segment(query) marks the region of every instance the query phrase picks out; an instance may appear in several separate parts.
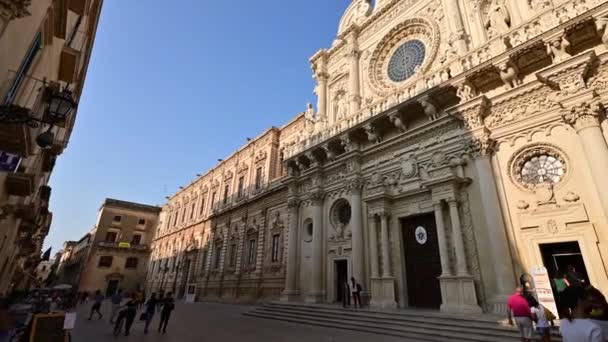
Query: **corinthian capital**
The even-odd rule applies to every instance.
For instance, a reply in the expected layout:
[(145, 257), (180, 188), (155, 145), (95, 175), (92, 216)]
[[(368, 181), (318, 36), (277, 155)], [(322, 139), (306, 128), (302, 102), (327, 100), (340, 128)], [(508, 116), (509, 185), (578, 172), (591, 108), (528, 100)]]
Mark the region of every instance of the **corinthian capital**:
[(301, 202), (299, 199), (295, 198), (290, 198), (287, 203), (289, 208), (293, 209), (297, 209), (299, 206)]
[(467, 103), (450, 108), (446, 111), (451, 115), (461, 120), (464, 124), (464, 128), (470, 131), (478, 130), (484, 128), (484, 119), (487, 115), (490, 104), (490, 102), (486, 96), (480, 96), (475, 99), (471, 100)]
[(597, 100), (593, 100), (589, 101), (586, 101), (562, 110), (561, 114), (564, 121), (578, 131), (582, 129), (599, 125), (599, 116), (603, 109), (602, 104)]
[(353, 179), (347, 183), (347, 190), (351, 193), (358, 193), (360, 194), (365, 184), (364, 180), (361, 178), (355, 178)]
[(485, 132), (481, 135), (471, 137), (470, 144), (471, 153), (475, 156), (488, 156), (495, 152), (496, 146), (496, 141), (491, 138), (489, 132)]
[(320, 191), (315, 191), (310, 194), (310, 199), (313, 205), (322, 205), (324, 200), (326, 196), (326, 193), (322, 191), (318, 190)]

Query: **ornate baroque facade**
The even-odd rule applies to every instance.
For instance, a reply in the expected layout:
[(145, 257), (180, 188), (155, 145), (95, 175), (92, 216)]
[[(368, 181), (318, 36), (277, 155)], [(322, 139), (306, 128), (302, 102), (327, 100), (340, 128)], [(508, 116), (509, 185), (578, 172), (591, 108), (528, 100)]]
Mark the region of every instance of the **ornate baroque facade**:
[[(361, 282), (371, 305), (385, 307), (430, 307), (453, 312), (504, 311), (504, 301), (521, 275), (544, 265), (552, 275), (572, 264), (603, 292), (608, 291), (607, 273), (608, 182), (603, 175), (608, 168), (608, 124), (604, 104), (608, 99), (608, 4), (599, 0), (441, 0), (390, 0), (378, 1), (353, 0), (340, 21), (337, 38), (330, 48), (320, 50), (311, 59), (319, 102), (275, 134), (266, 166), (276, 171), (268, 187), (255, 194), (248, 193), (242, 202), (230, 199), (228, 207), (195, 218), (187, 214), (202, 203), (222, 207), (221, 190), (232, 195), (238, 187), (239, 160), (255, 156), (251, 143), (219, 166), (171, 198), (164, 211), (165, 224), (178, 214), (178, 228), (163, 228), (154, 252), (166, 259), (192, 252), (196, 266), (182, 272), (183, 283), (198, 283), (200, 298), (217, 296), (228, 300), (281, 298), (314, 302), (332, 302), (339, 299), (342, 281), (353, 276)], [(274, 228), (279, 232), (281, 263), (272, 264)], [(246, 268), (250, 241), (256, 241), (255, 267)], [(164, 270), (169, 279), (180, 278), (179, 273)], [(153, 262), (152, 280), (160, 277)], [(220, 190), (209, 196), (215, 183)]]

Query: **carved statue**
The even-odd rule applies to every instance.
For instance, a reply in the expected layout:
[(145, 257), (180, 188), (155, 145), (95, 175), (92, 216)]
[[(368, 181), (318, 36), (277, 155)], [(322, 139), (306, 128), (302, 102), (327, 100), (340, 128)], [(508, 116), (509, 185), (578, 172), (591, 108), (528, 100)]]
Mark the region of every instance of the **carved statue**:
[(511, 24), (511, 18), (509, 10), (501, 0), (492, 0), (490, 5), (485, 24), (485, 26), (490, 34), (491, 37), (498, 34), (502, 34), (507, 32), (510, 28)]
[(427, 99), (423, 99), (419, 101), (419, 103), (422, 107), (425, 114), (429, 119), (429, 120), (433, 121), (437, 120), (440, 116), (440, 113), (436, 106)]
[(352, 150), (352, 142), (349, 136), (347, 135), (346, 135), (342, 137), (341, 136), (340, 143), (346, 153)]
[(364, 126), (365, 134), (366, 132), (369, 141), (373, 143), (379, 143), (382, 141), (381, 140), (380, 136), (376, 133), (375, 128), (370, 124), (368, 124)]
[(504, 62), (499, 65), (498, 68), (500, 72), (500, 76), (502, 80), (505, 84), (505, 89), (511, 89), (517, 86), (522, 84), (522, 80), (520, 79), (518, 70), (516, 66), (508, 62)]
[(596, 19), (596, 28), (598, 32), (598, 33), (601, 37), (603, 44), (608, 47), (608, 16), (607, 16)]
[(463, 83), (458, 87), (456, 96), (460, 98), (460, 102), (462, 103), (471, 100), (475, 95), (473, 90), (472, 87), (465, 83)]
[(336, 223), (335, 230), (334, 239), (337, 240), (344, 240), (345, 226), (343, 223), (338, 223), (337, 225)]
[(315, 115), (314, 110), (312, 103), (307, 103), (306, 117), (311, 120), (313, 120)]
[(389, 116), (389, 118), (391, 122), (400, 132), (404, 132), (407, 131), (407, 127), (406, 125), (398, 113), (394, 113)]
[(554, 63), (559, 63), (571, 57), (571, 55), (568, 51), (571, 44), (566, 38), (565, 36), (560, 36), (551, 41), (547, 45), (547, 52), (552, 59)]

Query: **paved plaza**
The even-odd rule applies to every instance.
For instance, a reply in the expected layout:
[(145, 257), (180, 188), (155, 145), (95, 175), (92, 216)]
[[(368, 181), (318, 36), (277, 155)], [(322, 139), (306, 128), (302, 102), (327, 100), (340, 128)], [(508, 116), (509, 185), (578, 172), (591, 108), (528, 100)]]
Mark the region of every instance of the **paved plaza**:
[[(73, 342), (128, 341), (137, 341), (154, 342), (158, 341), (193, 342), (209, 341), (270, 342), (288, 341), (293, 342), (361, 342), (366, 341), (404, 342), (409, 340), (338, 329), (333, 329), (246, 317), (241, 314), (254, 308), (249, 306), (209, 303), (178, 304), (169, 324), (167, 335), (161, 335), (154, 329), (146, 336), (143, 332), (143, 322), (136, 321), (129, 337), (121, 336), (116, 338), (112, 334), (112, 326), (108, 323), (110, 303), (106, 301), (103, 308), (104, 316), (102, 320), (87, 321), (90, 304), (84, 304), (79, 309), (77, 324), (73, 334)], [(158, 327), (158, 313), (152, 324), (154, 328)]]

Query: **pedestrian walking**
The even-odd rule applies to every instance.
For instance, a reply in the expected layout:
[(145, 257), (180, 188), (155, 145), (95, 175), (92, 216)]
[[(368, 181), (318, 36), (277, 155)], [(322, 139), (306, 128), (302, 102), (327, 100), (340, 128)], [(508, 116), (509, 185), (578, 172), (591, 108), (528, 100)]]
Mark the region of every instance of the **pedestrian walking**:
[(579, 286), (569, 286), (563, 293), (562, 303), (567, 310), (564, 310), (565, 318), (560, 320), (560, 326), (563, 342), (606, 342), (601, 327), (590, 318), (590, 314), (593, 309), (593, 293)]
[(111, 298), (111, 302), (112, 308), (111, 306), (111, 311), (110, 324), (114, 324), (116, 318), (119, 312), (120, 307), (123, 300), (123, 297), (122, 290), (118, 290)]
[(137, 307), (138, 303), (136, 299), (132, 299), (126, 304), (125, 313), (125, 336), (129, 336), (131, 327), (135, 319), (137, 312)]
[(137, 304), (138, 308), (141, 308), (145, 301), (145, 297), (144, 293), (140, 290), (141, 291), (137, 291), (136, 296), (135, 296), (137, 300)]
[(581, 273), (577, 272), (576, 268), (572, 265), (568, 265), (567, 270), (567, 274), (566, 272), (565, 277), (570, 285), (570, 286), (579, 287), (584, 287), (586, 286), (586, 282), (584, 277)]
[(91, 310), (90, 315), (88, 319), (91, 320), (93, 316), (94, 312), (95, 314), (96, 312), (101, 320), (103, 316), (100, 311), (104, 296), (102, 295), (100, 290), (95, 291), (94, 299), (93, 297), (94, 302), (91, 308)]
[(342, 304), (343, 308), (349, 307), (350, 305), (350, 295), (351, 293), (349, 284), (347, 279), (346, 279), (343, 284), (342, 287), (343, 287), (342, 294)]
[(161, 303), (161, 307), (160, 320), (158, 331), (165, 334), (170, 316), (175, 307), (174, 300), (172, 296), (172, 292), (168, 292), (165, 296)]
[(149, 326), (154, 316), (158, 303), (159, 303), (157, 298), (156, 297), (156, 293), (152, 293), (151, 297), (148, 300), (145, 305), (145, 321), (144, 334), (147, 334)]
[(533, 331), (531, 308), (523, 294), (523, 287), (518, 287), (515, 294), (511, 295), (508, 299), (507, 303), (508, 311), (508, 320), (510, 325), (514, 324), (514, 320), (519, 330), (521, 339), (522, 342), (532, 342), (532, 329)]
[(534, 306), (531, 307), (532, 320), (535, 322), (536, 327), (536, 331), (541, 337), (541, 341), (546, 342), (550, 342), (551, 340), (550, 331), (551, 327), (547, 315), (547, 309), (539, 303), (537, 301)]
[(357, 307), (357, 303), (358, 303), (360, 309), (362, 307), (360, 294), (362, 289), (360, 284), (355, 281), (357, 280), (353, 277), (351, 277), (351, 289), (353, 300), (353, 305), (356, 309)]

